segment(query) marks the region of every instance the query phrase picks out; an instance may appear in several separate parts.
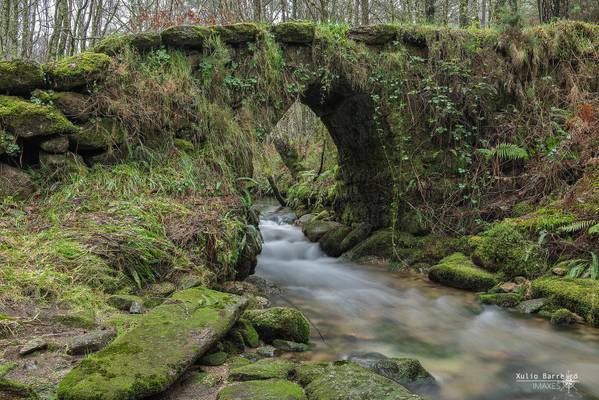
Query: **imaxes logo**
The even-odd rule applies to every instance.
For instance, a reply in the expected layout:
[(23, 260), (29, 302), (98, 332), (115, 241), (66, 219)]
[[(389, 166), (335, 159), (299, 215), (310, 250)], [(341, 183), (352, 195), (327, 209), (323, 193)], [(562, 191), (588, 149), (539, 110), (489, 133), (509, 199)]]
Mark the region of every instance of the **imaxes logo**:
[(548, 372), (538, 373), (522, 372), (516, 373), (516, 382), (523, 384), (531, 385), (533, 389), (545, 391), (550, 390), (565, 391), (569, 394), (576, 389), (575, 385), (579, 382), (578, 374), (569, 372), (563, 373), (554, 373)]

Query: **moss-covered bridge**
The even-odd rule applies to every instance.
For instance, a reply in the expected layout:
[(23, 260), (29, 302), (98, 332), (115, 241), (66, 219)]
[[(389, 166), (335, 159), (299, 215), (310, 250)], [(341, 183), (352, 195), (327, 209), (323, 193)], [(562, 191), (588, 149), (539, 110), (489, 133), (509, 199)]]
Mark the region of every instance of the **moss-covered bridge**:
[[(143, 81), (143, 73), (131, 78), (125, 70), (133, 52), (149, 66), (176, 52), (183, 57), (206, 107), (202, 116), (189, 113), (184, 102), (174, 100), (167, 106), (183, 115), (172, 130), (175, 136), (189, 137), (189, 131), (208, 130), (239, 131), (252, 136), (270, 131), (294, 101), (299, 99), (321, 118), (338, 148), (339, 160), (337, 211), (344, 222), (367, 221), (376, 226), (390, 225), (393, 209), (405, 224), (410, 224), (410, 196), (396, 196), (412, 190), (432, 200), (451, 195), (447, 171), (464, 174), (469, 165), (449, 149), (468, 146), (487, 134), (491, 142), (496, 135), (493, 117), (512, 106), (515, 114), (529, 112), (524, 104), (532, 88), (540, 88), (549, 75), (556, 95), (568, 93), (573, 87), (596, 92), (598, 26), (569, 22), (522, 31), (517, 29), (469, 31), (445, 28), (385, 25), (351, 28), (316, 26), (310, 23), (292, 22), (269, 27), (246, 23), (223, 26), (175, 26), (160, 32), (108, 37), (91, 52), (41, 66), (23, 61), (0, 62), (0, 93), (8, 96), (0, 96), (0, 123), (6, 134), (17, 135), (25, 161), (53, 163), (58, 155), (69, 151), (83, 156), (88, 163), (106, 160), (106, 150), (116, 148), (124, 141), (127, 115), (108, 100), (131, 96), (125, 84), (121, 93), (113, 88), (127, 79)], [(239, 175), (251, 175), (251, 167), (243, 153), (249, 150), (237, 148), (230, 153)], [(418, 176), (439, 176), (434, 184), (423, 185)], [(129, 110), (129, 119), (146, 117), (143, 110)], [(25, 101), (33, 93), (35, 102)]]

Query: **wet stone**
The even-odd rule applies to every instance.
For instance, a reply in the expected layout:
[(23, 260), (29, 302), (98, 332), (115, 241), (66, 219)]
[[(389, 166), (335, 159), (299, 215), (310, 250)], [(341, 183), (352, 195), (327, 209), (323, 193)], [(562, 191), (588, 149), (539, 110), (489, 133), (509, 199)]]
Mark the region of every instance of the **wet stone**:
[(23, 345), (19, 352), (20, 355), (23, 356), (39, 351), (44, 350), (48, 348), (48, 343), (44, 340), (40, 338), (36, 338), (29, 341)]

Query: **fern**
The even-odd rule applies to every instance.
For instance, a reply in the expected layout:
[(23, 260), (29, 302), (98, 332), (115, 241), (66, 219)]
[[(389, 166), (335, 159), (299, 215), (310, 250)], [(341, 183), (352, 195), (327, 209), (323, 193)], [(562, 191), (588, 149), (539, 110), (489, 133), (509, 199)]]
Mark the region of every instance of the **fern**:
[(567, 275), (567, 277), (572, 278), (578, 278), (583, 274), (586, 269), (588, 265), (587, 261), (576, 264), (573, 268), (571, 268)]
[(508, 143), (499, 143), (495, 149), (495, 154), (498, 159), (507, 161), (524, 160), (528, 160), (528, 153), (525, 149), (514, 144)]
[(588, 229), (588, 234), (591, 235), (595, 234), (599, 234), (599, 223), (596, 224), (592, 226)]
[(582, 221), (576, 221), (572, 223), (565, 225), (562, 226), (558, 228), (558, 231), (562, 233), (575, 233), (584, 230), (588, 229), (588, 228), (593, 226), (598, 221), (592, 220), (584, 220)]
[(595, 280), (599, 279), (599, 260), (596, 254), (597, 253), (591, 252), (592, 261), (591, 262), (591, 279)]

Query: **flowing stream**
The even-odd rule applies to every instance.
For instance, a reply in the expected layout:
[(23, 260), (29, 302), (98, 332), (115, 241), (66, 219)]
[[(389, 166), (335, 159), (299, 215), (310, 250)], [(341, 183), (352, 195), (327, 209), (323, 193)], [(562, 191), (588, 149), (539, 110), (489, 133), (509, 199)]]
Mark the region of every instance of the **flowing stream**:
[[(474, 294), (440, 286), (417, 274), (390, 272), (386, 268), (355, 264), (324, 256), (317, 244), (308, 242), (299, 228), (291, 224), (294, 215), (271, 204), (262, 207), (260, 229), (265, 241), (255, 274), (272, 281), (282, 288), (282, 293), (273, 299), (274, 304), (296, 307), (308, 317), (313, 325), (312, 334), (314, 349), (299, 356), (303, 360), (334, 360), (343, 358), (354, 352), (378, 352), (390, 357), (413, 357), (419, 359), (425, 368), (434, 375), (439, 385), (436, 389), (425, 389), (420, 393), (431, 399), (454, 400), (599, 399), (599, 330), (583, 326), (564, 330), (553, 329), (545, 319), (523, 315), (491, 306), (482, 306), (477, 303)], [(560, 377), (548, 382), (518, 382), (519, 378), (543, 380), (543, 373), (568, 374), (577, 375), (578, 381), (568, 393)]]

